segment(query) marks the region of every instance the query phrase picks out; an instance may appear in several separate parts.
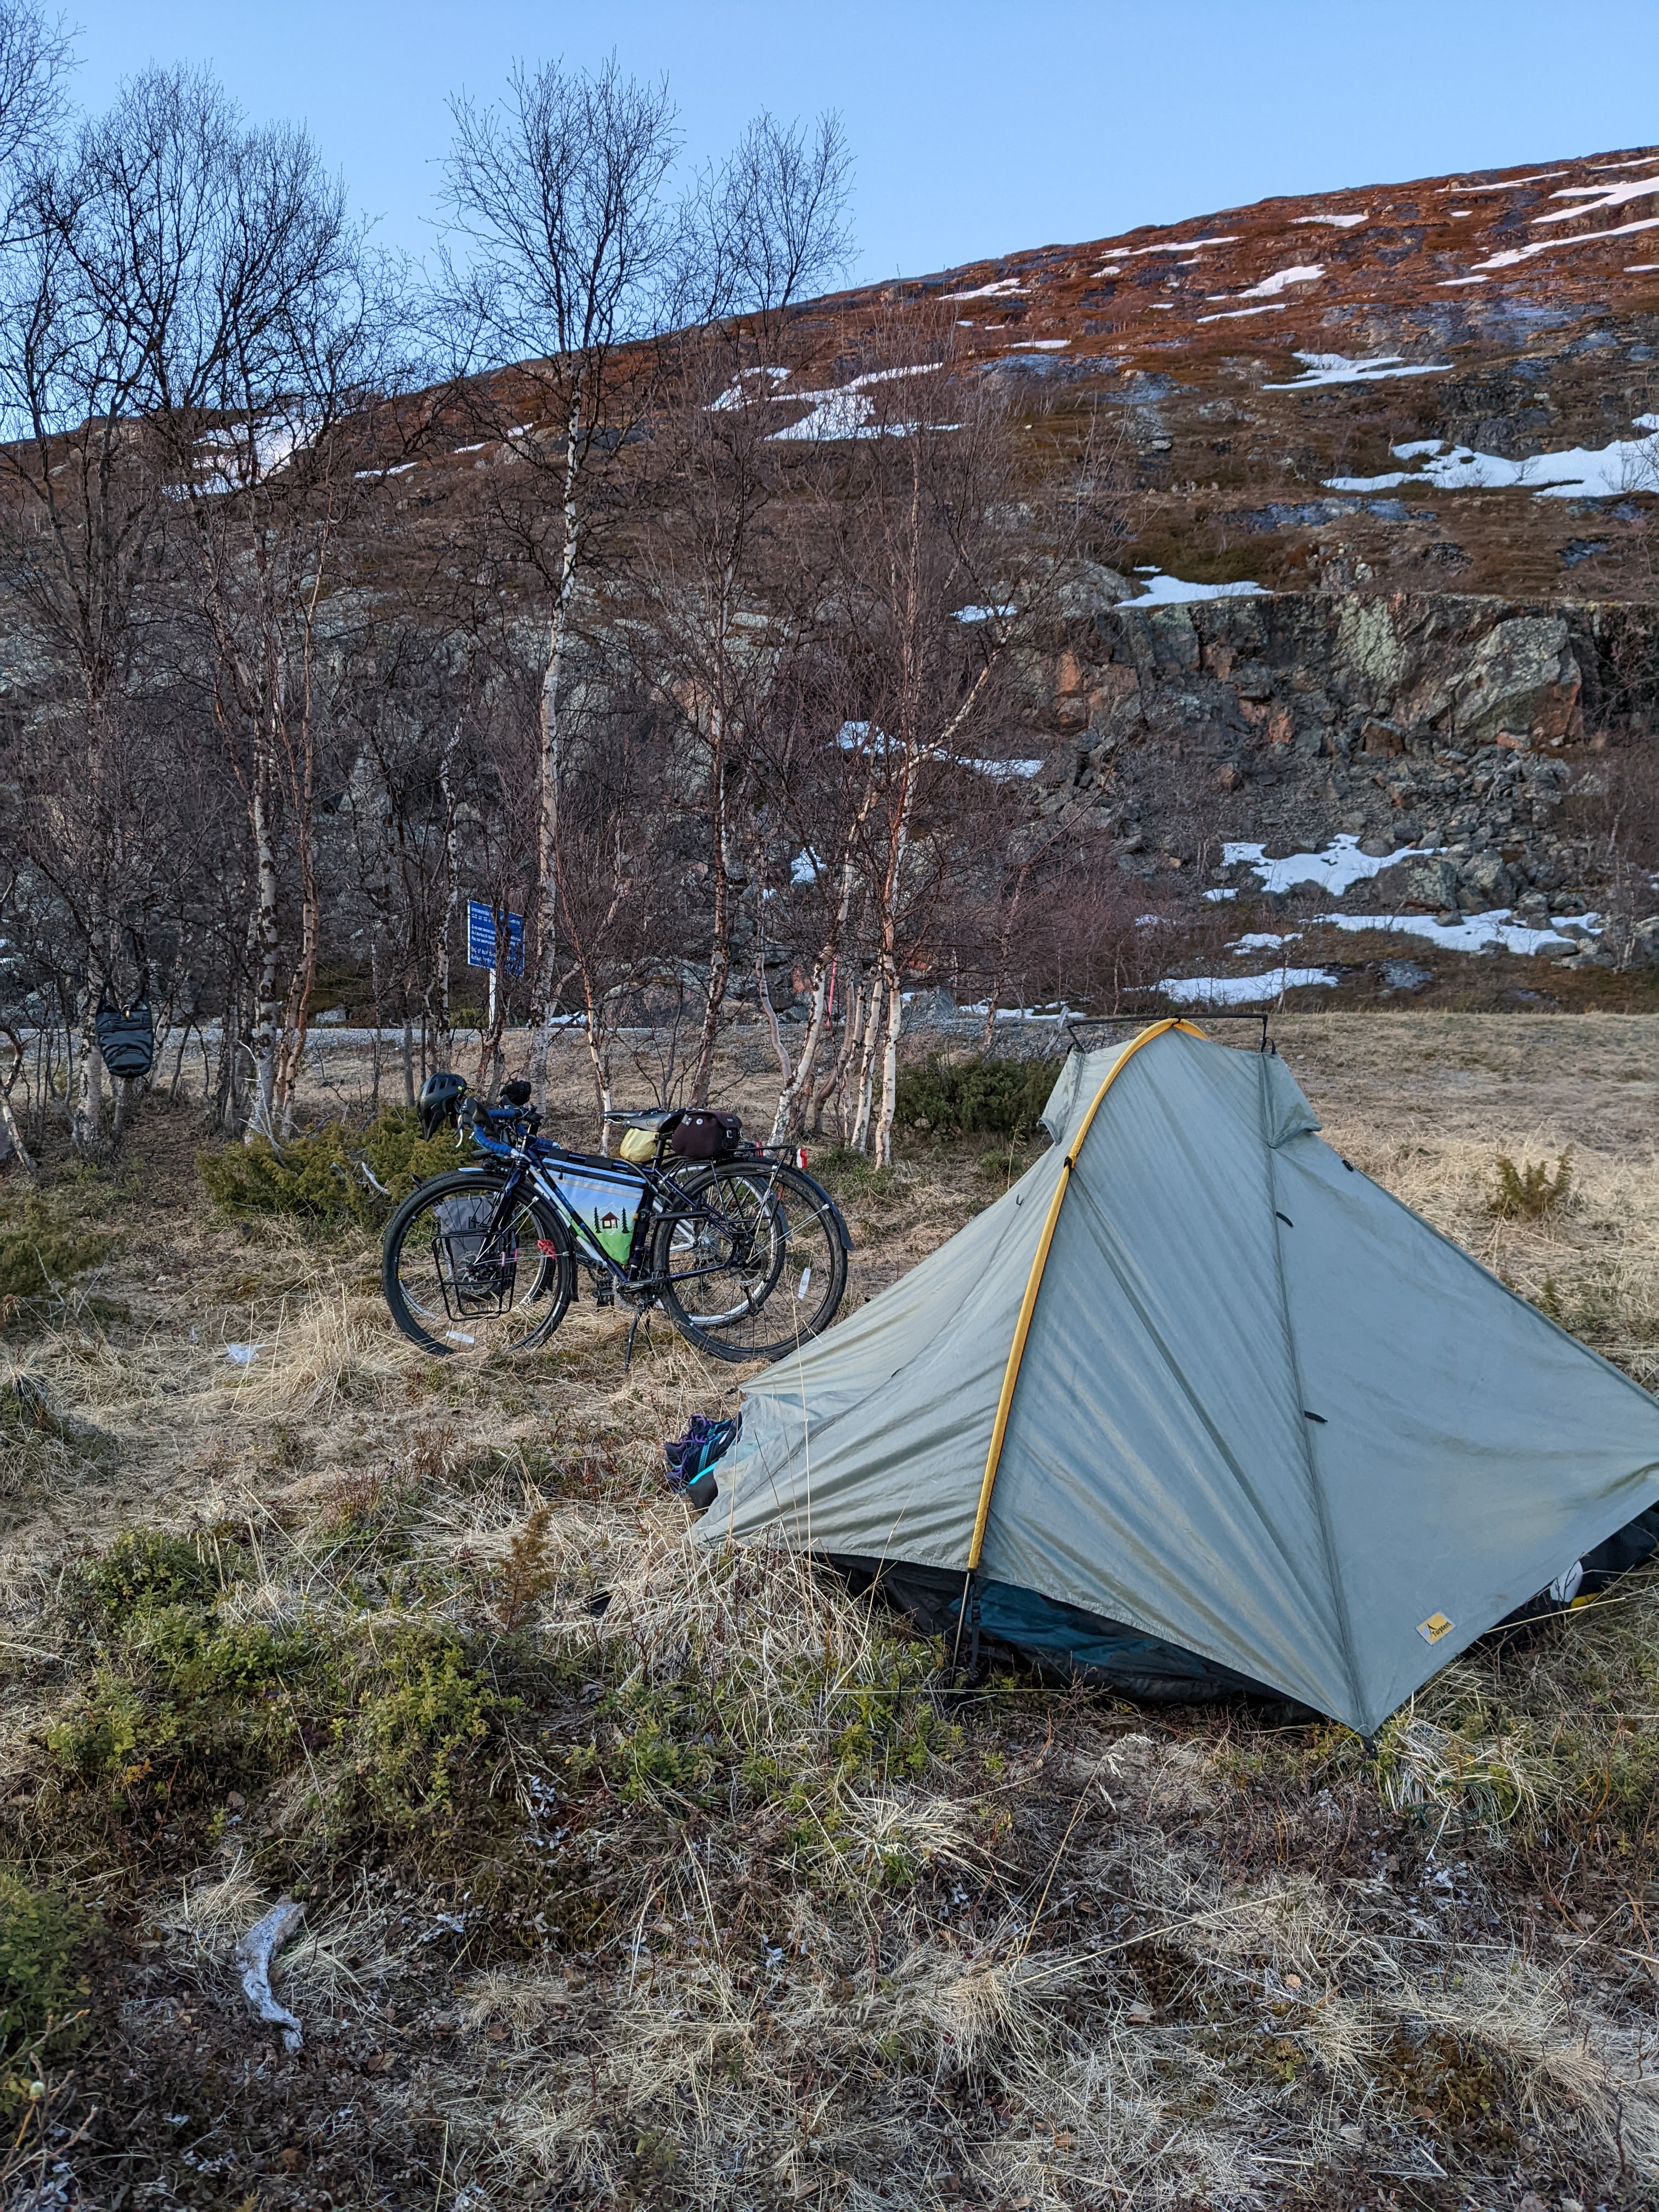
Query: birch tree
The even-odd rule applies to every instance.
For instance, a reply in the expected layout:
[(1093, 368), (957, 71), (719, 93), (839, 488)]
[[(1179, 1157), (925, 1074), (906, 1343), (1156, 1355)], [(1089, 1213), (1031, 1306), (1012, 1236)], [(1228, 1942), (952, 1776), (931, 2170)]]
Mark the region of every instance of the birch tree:
[(805, 290), (825, 282), (846, 259), (849, 161), (838, 118), (826, 114), (811, 131), (760, 115), (732, 155), (703, 179), (699, 205), (718, 317), (681, 335), (674, 351), (673, 406), (659, 442), (667, 449), (652, 487), (651, 530), (639, 568), (663, 695), (702, 763), (709, 950), (689, 1091), (692, 1104), (706, 1103), (720, 1013), (732, 975), (735, 894), (742, 883), (732, 799), (756, 754), (761, 730), (787, 690), (785, 676), (803, 635), (799, 603), (780, 604), (776, 504), (786, 470), (775, 434), (788, 422), (775, 404), (789, 374), (778, 362), (792, 307)]
[(609, 495), (624, 450), (650, 404), (649, 363), (624, 359), (624, 349), (678, 320), (688, 295), (687, 227), (667, 188), (680, 142), (665, 83), (645, 84), (623, 76), (612, 59), (595, 72), (515, 67), (506, 96), (491, 106), (459, 98), (451, 106), (456, 131), (447, 170), (447, 203), (455, 235), (448, 270), (451, 306), (468, 336), (469, 400), (483, 432), (509, 464), (495, 480), (489, 519), (503, 550), (540, 597), (543, 629), (538, 716), (537, 905), (532, 1012), (532, 1076), (543, 1107), (558, 969), (558, 853), (563, 698), (579, 580), (603, 548)]

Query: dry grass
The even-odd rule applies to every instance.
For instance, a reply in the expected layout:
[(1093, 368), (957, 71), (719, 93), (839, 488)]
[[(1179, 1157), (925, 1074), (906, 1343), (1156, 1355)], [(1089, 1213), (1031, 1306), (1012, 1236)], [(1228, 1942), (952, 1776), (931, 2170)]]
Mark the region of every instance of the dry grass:
[[(1376, 1767), (1340, 1729), (1261, 1730), (1244, 1714), (1124, 1715), (1019, 1680), (963, 1703), (941, 1691), (935, 1654), (775, 1549), (709, 1556), (659, 1480), (660, 1439), (732, 1401), (736, 1382), (658, 1328), (623, 1371), (624, 1322), (580, 1303), (549, 1356), (525, 1371), (423, 1362), (390, 1330), (364, 1251), (238, 1231), (181, 1201), (160, 1206), (100, 1284), (128, 1319), (77, 1315), (0, 1352), (0, 1389), (25, 1375), (47, 1416), (0, 1427), (0, 1804), (14, 1852), (100, 1907), (116, 1932), (88, 2078), (109, 2117), (67, 2154), (88, 2203), (201, 2175), (202, 2203), (754, 2208), (1004, 2208), (1515, 2203), (1523, 2187), (1608, 2206), (1650, 2202), (1659, 2181), (1654, 2041), (1659, 1930), (1650, 1931), (1659, 1802), (1659, 1581), (1647, 1576), (1522, 1648), (1465, 1657), (1388, 1725)], [(189, 1533), (228, 1567), (217, 1616), (229, 1631), (300, 1633), (356, 1680), (406, 1629), (453, 1634), (509, 1717), (475, 1785), (491, 1814), (466, 1857), (434, 1858), (417, 1835), (341, 1855), (317, 1827), (337, 1750), (326, 1726), (300, 1730), (288, 1771), (149, 1834), (29, 1824), (43, 1776), (41, 1735), (82, 1694), (89, 1662), (68, 1570), (138, 1523)], [(1279, 1042), (1346, 1153), (1643, 1380), (1659, 1379), (1659, 1188), (1652, 1158), (1659, 1021), (1399, 1016), (1285, 1022)], [(995, 1194), (981, 1146), (922, 1145), (884, 1176), (832, 1165), (856, 1235), (855, 1296), (891, 1279)], [(308, 1915), (275, 1981), (307, 2031), (301, 2060), (270, 2051), (241, 2012), (234, 1943), (283, 1887), (299, 1885)], [(1572, 1146), (1571, 1196), (1534, 1219), (1493, 1216), (1495, 1158), (1554, 1159)], [(179, 1127), (160, 1115), (135, 1138), (136, 1172), (175, 1190)]]

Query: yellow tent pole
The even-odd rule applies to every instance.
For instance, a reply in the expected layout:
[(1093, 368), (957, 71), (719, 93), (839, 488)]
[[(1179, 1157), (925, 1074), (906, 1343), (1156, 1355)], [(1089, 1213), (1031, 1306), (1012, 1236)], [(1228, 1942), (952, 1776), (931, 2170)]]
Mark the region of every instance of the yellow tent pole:
[(1063, 1163), (1025, 1286), (1003, 1379), (966, 1565), (970, 1573), (979, 1564), (994, 1488), (1031, 1319), (1061, 1207), (1084, 1142), (1110, 1085), (1136, 1053), (1157, 1036), (1176, 1030), (1206, 1041), (1203, 1030), (1174, 1017), (1147, 1026), (1133, 1039), (1114, 1062), (1085, 1113)]

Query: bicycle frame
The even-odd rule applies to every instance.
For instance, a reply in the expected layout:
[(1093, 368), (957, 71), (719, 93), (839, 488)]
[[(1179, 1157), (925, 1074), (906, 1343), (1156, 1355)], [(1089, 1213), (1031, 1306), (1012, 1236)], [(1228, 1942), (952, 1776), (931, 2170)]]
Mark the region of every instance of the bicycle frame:
[[(654, 1164), (629, 1164), (629, 1178), (640, 1181), (646, 1202), (639, 1207), (627, 1262), (619, 1262), (601, 1243), (592, 1228), (565, 1197), (550, 1163), (562, 1158), (574, 1169), (617, 1174), (617, 1163), (600, 1156), (586, 1156), (545, 1144), (538, 1154), (526, 1142), (505, 1142), (488, 1135), (475, 1123), (471, 1133), (480, 1150), (517, 1170), (507, 1180), (492, 1212), (487, 1235), (495, 1236), (516, 1204), (525, 1181), (551, 1206), (574, 1237), (576, 1255), (592, 1267), (602, 1267), (614, 1286), (634, 1291), (651, 1291), (659, 1279), (636, 1272), (652, 1229), (665, 1221), (705, 1222), (717, 1227), (732, 1240), (734, 1256), (743, 1254), (750, 1230), (706, 1204), (672, 1209), (672, 1201), (684, 1197), (672, 1176)], [(707, 1267), (689, 1269), (675, 1279), (688, 1279), (723, 1271), (731, 1262), (723, 1260)]]

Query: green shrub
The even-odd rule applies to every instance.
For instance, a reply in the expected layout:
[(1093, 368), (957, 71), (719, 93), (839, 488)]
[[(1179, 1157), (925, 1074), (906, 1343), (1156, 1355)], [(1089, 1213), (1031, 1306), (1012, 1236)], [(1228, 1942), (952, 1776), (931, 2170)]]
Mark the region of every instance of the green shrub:
[(332, 1825), (383, 1843), (448, 1844), (463, 1830), (488, 1822), (485, 1757), (500, 1744), (505, 1721), (517, 1705), (471, 1668), (462, 1639), (452, 1630), (405, 1625), (399, 1628), (357, 1689), (351, 1710), (335, 1717), (332, 1730), (348, 1760)]
[(422, 1181), (465, 1163), (471, 1144), (458, 1150), (453, 1131), (429, 1140), (422, 1138), (416, 1116), (405, 1108), (384, 1112), (369, 1129), (355, 1131), (338, 1122), (285, 1140), (278, 1146), (263, 1139), (202, 1154), (198, 1164), (210, 1199), (228, 1212), (255, 1217), (280, 1218), (326, 1230), (353, 1224), (378, 1231), (396, 1205)]
[(933, 1132), (1028, 1136), (1034, 1132), (1054, 1086), (1058, 1066), (1051, 1060), (992, 1059), (945, 1061), (934, 1058), (900, 1072), (895, 1117), (901, 1128), (925, 1124)]
[(470, 1648), (454, 1631), (404, 1621), (389, 1635), (368, 1632), (362, 1621), (309, 1608), (277, 1625), (225, 1605), (246, 1552), (138, 1529), (78, 1573), (69, 1595), (70, 1610), (89, 1632), (88, 1665), (73, 1700), (40, 1736), (53, 1786), (42, 1801), (48, 1821), (65, 1805), (94, 1820), (122, 1853), (168, 1841), (192, 1850), (212, 1833), (231, 1789), (252, 1796), (296, 1772), (313, 1784), (300, 1813), (314, 1841), (337, 1848), (452, 1853), (458, 1841), (493, 1826), (500, 1811), (488, 1788), (517, 1704), (474, 1667)]
[(101, 1812), (111, 1828), (139, 1835), (218, 1809), (228, 1789), (256, 1789), (286, 1771), (300, 1755), (300, 1719), (319, 1667), (317, 1649), (298, 1629), (276, 1632), (260, 1623), (222, 1624), (214, 1613), (185, 1604), (145, 1607), (125, 1622), (119, 1644), (92, 1671), (69, 1713), (43, 1733), (61, 1791)]
[(0, 2111), (14, 2116), (28, 2104), (28, 2078), (36, 2060), (44, 2064), (71, 2050), (85, 2033), (84, 2009), (90, 1986), (81, 1965), (93, 1923), (80, 1908), (51, 1893), (33, 1890), (15, 1873), (0, 1868)]
[(29, 1191), (0, 1200), (0, 1326), (9, 1319), (13, 1326), (36, 1324), (66, 1299), (80, 1278), (112, 1256), (119, 1242), (112, 1233), (87, 1218), (90, 1210), (83, 1188), (73, 1182), (46, 1191)]
[(222, 1586), (222, 1565), (211, 1549), (197, 1541), (145, 1528), (124, 1533), (103, 1556), (79, 1571), (75, 1581), (86, 1606), (110, 1623), (120, 1623), (148, 1610), (185, 1604), (211, 1606)]
[(1487, 1208), (1493, 1216), (1503, 1218), (1540, 1218), (1565, 1206), (1572, 1190), (1572, 1146), (1568, 1146), (1559, 1156), (1553, 1179), (1546, 1162), (1524, 1164), (1518, 1169), (1509, 1155), (1498, 1155), (1495, 1163), (1497, 1190)]

